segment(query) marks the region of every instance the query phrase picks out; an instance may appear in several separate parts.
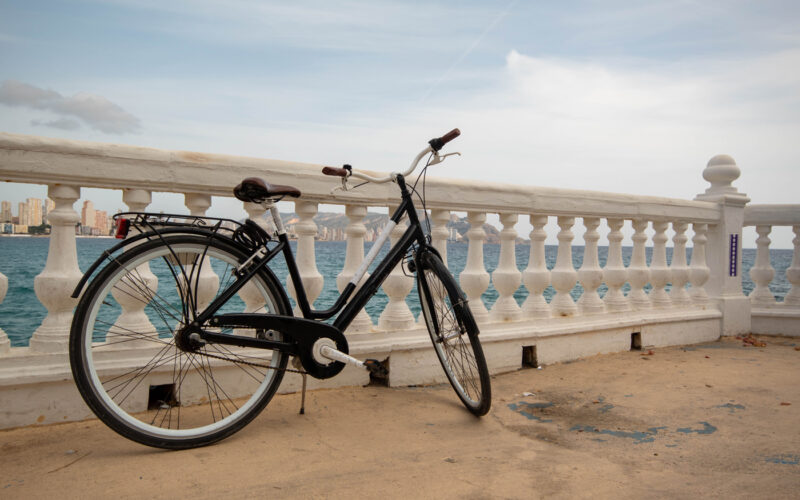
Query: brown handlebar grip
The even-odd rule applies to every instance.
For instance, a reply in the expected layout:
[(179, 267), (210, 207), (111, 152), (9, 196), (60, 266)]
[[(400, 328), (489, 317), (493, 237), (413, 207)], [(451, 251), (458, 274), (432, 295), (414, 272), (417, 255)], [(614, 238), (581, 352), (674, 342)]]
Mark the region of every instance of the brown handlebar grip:
[(322, 170), (322, 173), (326, 175), (343, 177), (347, 177), (348, 172), (345, 168), (341, 168), (325, 166)]
[(447, 143), (451, 141), (460, 135), (460, 129), (456, 128), (441, 137), (430, 140), (429, 143), (432, 149), (437, 152)]
[(445, 144), (458, 137), (461, 133), (459, 129), (455, 128), (440, 138), (442, 142), (442, 144)]

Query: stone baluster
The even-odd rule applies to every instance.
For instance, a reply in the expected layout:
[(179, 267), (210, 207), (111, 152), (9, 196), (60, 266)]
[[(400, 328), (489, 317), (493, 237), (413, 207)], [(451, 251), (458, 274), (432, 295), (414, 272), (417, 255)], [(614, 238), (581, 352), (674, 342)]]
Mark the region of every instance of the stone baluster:
[(500, 234), (501, 244), (498, 266), (490, 277), (499, 295), (490, 313), (490, 319), (495, 322), (514, 321), (521, 319), (521, 310), (515, 299), (514, 294), (521, 284), (521, 274), (516, 265), (515, 246), (517, 233), (514, 227), (518, 220), (518, 214), (499, 214), (503, 228)]
[[(315, 237), (317, 233), (317, 227), (312, 218), (317, 214), (318, 206), (317, 202), (299, 201), (295, 201), (295, 210), (299, 219), (294, 228), (297, 238), (296, 254), (295, 258), (300, 276), (309, 304), (313, 307), (314, 302), (323, 290), (324, 278), (319, 272), (316, 265), (315, 250)], [(291, 276), (287, 274), (287, 288), (297, 303), (297, 298)], [(295, 309), (295, 315), (302, 316), (298, 305)]]
[(692, 240), (693, 244), (692, 255), (689, 271), (689, 276), (691, 285), (690, 292), (690, 297), (696, 306), (704, 307), (709, 301), (708, 295), (705, 289), (705, 284), (708, 280), (710, 276), (710, 269), (706, 263), (706, 249), (708, 225), (706, 224), (693, 223), (692, 227), (695, 234)]
[(522, 312), (525, 318), (543, 318), (550, 317), (550, 307), (542, 294), (550, 282), (550, 273), (546, 266), (545, 247), (544, 243), (547, 235), (544, 227), (548, 221), (548, 217), (541, 215), (530, 215), (529, 220), (533, 228), (530, 234), (530, 252), (528, 265), (522, 276), (525, 285), (529, 292), (528, 296), (522, 307)]
[(751, 268), (750, 273), (751, 279), (755, 283), (755, 287), (750, 296), (752, 306), (768, 307), (776, 304), (775, 298), (769, 289), (769, 284), (774, 277), (775, 273), (774, 268), (771, 266), (769, 246), (771, 241), (768, 237), (772, 228), (770, 225), (756, 225), (756, 231), (759, 236), (756, 240), (757, 250), (755, 265)]
[[(264, 307), (266, 303), (262, 294), (254, 283), (249, 282), (238, 292), (238, 296), (242, 299), (245, 304), (244, 313), (251, 313), (272, 312), (274, 311), (266, 311)], [(266, 210), (264, 206), (260, 204), (248, 202), (244, 202), (243, 206), (249, 217), (253, 221), (265, 230), (268, 234), (272, 234), (272, 230), (266, 222), (265, 216)], [(250, 334), (246, 330), (242, 329), (235, 332), (240, 335), (246, 335)]]
[(488, 321), (488, 312), (482, 299), (482, 295), (488, 288), (490, 277), (484, 266), (483, 244), (486, 237), (483, 227), (486, 217), (485, 213), (477, 212), (468, 212), (468, 220), (470, 224), (470, 228), (467, 233), (469, 240), (467, 262), (465, 268), (460, 275), (460, 285), (470, 301), (470, 308), (477, 322), (482, 323)]
[(634, 235), (632, 236), (633, 242), (633, 250), (630, 264), (628, 270), (628, 280), (631, 286), (631, 290), (628, 297), (633, 309), (640, 310), (651, 308), (651, 303), (644, 288), (650, 280), (650, 271), (647, 266), (646, 261), (646, 253), (645, 246), (647, 239), (645, 231), (648, 225), (647, 220), (633, 220)]
[[(8, 337), (1, 327), (0, 330), (0, 354), (9, 352), (10, 348), (10, 341)], [(8, 288), (8, 279), (4, 274), (0, 273), (0, 304), (2, 303), (6, 295)]]
[[(191, 268), (187, 268), (187, 274), (192, 280), (192, 286), (197, 288), (197, 307), (199, 312), (209, 305), (216, 295), (219, 290), (219, 277), (214, 271), (211, 266), (210, 260), (206, 258), (202, 261), (199, 272), (199, 277), (194, 273), (198, 272)], [(185, 206), (190, 210), (190, 214), (194, 216), (204, 216), (206, 212), (211, 205), (211, 195), (187, 193), (185, 196)]]
[(551, 302), (552, 315), (558, 317), (574, 316), (578, 311), (577, 306), (570, 294), (576, 283), (578, 275), (572, 261), (572, 243), (574, 236), (571, 230), (574, 224), (574, 217), (559, 216), (557, 222), (560, 229), (557, 237), (559, 241), (556, 263), (551, 272), (552, 287), (557, 291)]
[(652, 306), (656, 308), (666, 308), (672, 305), (670, 297), (665, 288), (671, 279), (671, 273), (666, 261), (666, 243), (668, 239), (666, 233), (669, 223), (664, 221), (653, 221), (653, 228), (655, 232), (653, 238), (654, 245), (653, 252), (653, 256), (650, 268), (650, 280), (653, 287), (650, 296)]
[(603, 282), (603, 271), (599, 266), (598, 253), (597, 248), (600, 235), (597, 230), (600, 223), (600, 219), (596, 217), (585, 217), (583, 221), (586, 231), (584, 235), (585, 245), (582, 265), (578, 273), (578, 278), (584, 290), (578, 302), (578, 307), (582, 314), (603, 313), (606, 307), (596, 291)]
[(442, 209), (433, 209), (431, 212), (431, 220), (433, 224), (433, 228), (431, 230), (432, 244), (439, 252), (442, 258), (443, 263), (447, 266), (447, 242), (449, 235), (447, 225), (450, 219), (450, 211)]
[[(122, 312), (107, 332), (106, 341), (118, 347), (132, 348), (146, 346), (143, 336), (157, 337), (156, 329), (144, 311), (147, 303), (142, 301), (142, 293), (131, 293), (132, 290), (138, 290), (147, 289), (150, 296), (154, 296), (158, 288), (158, 278), (152, 272), (147, 262), (138, 267), (115, 286), (111, 293), (121, 308)], [(150, 191), (135, 189), (124, 189), (123, 194), (123, 201), (131, 212), (143, 212), (151, 202), (152, 198)], [(139, 234), (138, 228), (132, 227), (127, 237)], [(132, 337), (126, 332), (135, 332), (137, 337)]]
[(689, 281), (689, 269), (687, 265), (686, 252), (686, 245), (688, 238), (685, 233), (688, 227), (686, 222), (679, 221), (673, 223), (673, 229), (676, 233), (673, 237), (673, 255), (670, 268), (672, 276), (672, 288), (670, 292), (670, 297), (673, 305), (680, 307), (690, 305), (691, 301), (690, 297), (686, 289), (686, 285)]
[[(341, 293), (353, 277), (364, 259), (364, 239), (367, 229), (363, 222), (367, 212), (367, 207), (359, 205), (347, 205), (345, 211), (349, 221), (345, 231), (347, 241), (344, 267), (338, 276), (336, 281), (338, 289)], [(347, 328), (347, 333), (354, 333), (369, 332), (373, 325), (369, 316), (363, 308)], [(370, 274), (365, 273), (356, 292)]]
[[(402, 262), (396, 266), (385, 280), (382, 287), (389, 299), (388, 303), (379, 317), (378, 329), (385, 331), (407, 330), (414, 327), (415, 319), (405, 300), (414, 285), (413, 278), (405, 275)], [(405, 232), (407, 224), (404, 218), (392, 231), (390, 237), (391, 244), (394, 245), (402, 236)], [(389, 206), (389, 213), (393, 214), (398, 206)]]
[(791, 265), (786, 272), (787, 279), (791, 284), (791, 288), (785, 297), (783, 305), (786, 307), (791, 307), (796, 308), (800, 307), (800, 225), (794, 225), (793, 230), (795, 236), (792, 241), (794, 246), (793, 257)]
[(34, 288), (36, 296), (49, 312), (42, 323), (36, 330), (30, 340), (30, 349), (37, 352), (55, 353), (67, 351), (73, 309), (78, 301), (70, 297), (82, 274), (78, 266), (75, 232), (75, 225), (81, 220), (79, 215), (72, 206), (80, 197), (80, 188), (76, 186), (58, 185), (49, 185), (47, 197), (54, 201), (55, 207), (48, 215), (48, 221), (52, 225), (47, 258), (44, 270), (34, 280)]
[(627, 271), (623, 263), (622, 256), (622, 244), (623, 236), (621, 229), (624, 223), (623, 219), (606, 219), (610, 230), (608, 235), (609, 243), (608, 256), (606, 264), (603, 270), (603, 278), (608, 288), (608, 290), (604, 298), (604, 302), (608, 311), (615, 312), (619, 312), (629, 310), (630, 306), (623, 293), (622, 288), (627, 280)]

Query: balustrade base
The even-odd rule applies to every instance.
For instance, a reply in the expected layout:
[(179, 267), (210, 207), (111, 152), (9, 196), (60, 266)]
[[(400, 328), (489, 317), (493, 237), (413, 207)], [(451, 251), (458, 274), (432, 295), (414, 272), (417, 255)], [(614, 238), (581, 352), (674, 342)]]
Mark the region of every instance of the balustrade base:
[(800, 310), (793, 308), (784, 308), (783, 305), (777, 305), (767, 308), (752, 308), (752, 316), (751, 332), (755, 334), (763, 334), (778, 335), (790, 337), (800, 337)]
[[(482, 325), (481, 339), (491, 373), (500, 373), (520, 369), (523, 363), (523, 347), (536, 346), (537, 362), (544, 365), (598, 354), (630, 350), (632, 333), (640, 333), (642, 347), (688, 344), (716, 340), (721, 334), (721, 314), (716, 308), (702, 309), (687, 308), (679, 311), (652, 311), (588, 317), (558, 318)], [(84, 404), (73, 383), (67, 353), (47, 354), (39, 353), (27, 348), (13, 348), (4, 357), (0, 372), (0, 428), (8, 428), (80, 420), (91, 418), (92, 414)], [(350, 351), (355, 357), (388, 360), (389, 371), (388, 385), (393, 387), (447, 382), (425, 329), (417, 326), (406, 331), (365, 333), (350, 339)], [(339, 376), (323, 381), (309, 380), (311, 389), (366, 385), (370, 380), (368, 372), (348, 366)], [(300, 391), (300, 376), (288, 373), (279, 389), (280, 394)], [(800, 325), (800, 312), (789, 319)], [(132, 350), (125, 350), (127, 356)]]

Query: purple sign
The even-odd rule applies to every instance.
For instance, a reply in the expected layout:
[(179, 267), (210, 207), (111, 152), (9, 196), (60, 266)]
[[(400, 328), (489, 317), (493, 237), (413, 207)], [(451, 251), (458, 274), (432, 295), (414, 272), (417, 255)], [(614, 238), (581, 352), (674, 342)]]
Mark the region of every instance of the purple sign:
[(729, 277), (736, 277), (738, 274), (738, 252), (739, 234), (729, 234), (729, 240), (730, 244), (729, 251), (730, 260), (729, 261)]

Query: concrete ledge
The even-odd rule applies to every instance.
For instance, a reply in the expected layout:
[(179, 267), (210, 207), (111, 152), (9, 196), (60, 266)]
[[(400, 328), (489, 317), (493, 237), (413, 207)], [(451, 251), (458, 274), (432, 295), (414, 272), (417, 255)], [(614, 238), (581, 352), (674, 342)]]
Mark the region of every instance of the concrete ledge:
[(793, 337), (800, 337), (800, 310), (794, 309), (785, 309), (781, 304), (774, 307), (768, 308), (755, 308), (752, 310), (751, 329), (754, 334), (769, 334)]
[[(717, 309), (687, 309), (662, 311), (655, 310), (572, 318), (551, 318), (510, 323), (487, 324), (482, 327), (481, 339), (491, 374), (518, 370), (525, 362), (535, 365), (543, 365), (573, 360), (598, 354), (630, 350), (634, 343), (643, 347), (690, 344), (715, 340), (721, 336), (721, 315)], [(8, 428), (80, 420), (93, 417), (83, 402), (73, 382), (67, 354), (40, 354), (21, 347), (2, 357), (0, 372), (0, 428)], [(359, 359), (374, 358), (388, 363), (390, 374), (387, 384), (393, 387), (441, 383), (446, 381), (425, 329), (417, 329), (400, 332), (382, 332), (350, 335), (350, 352)], [(366, 371), (348, 366), (340, 375), (328, 380), (308, 379), (308, 389), (366, 385), (371, 381)], [(105, 362), (111, 370), (125, 365), (126, 359), (148, 354), (132, 350), (112, 354)], [(279, 390), (282, 394), (299, 391), (301, 387), (301, 375), (287, 372)], [(165, 374), (153, 372), (151, 383), (163, 385)]]

